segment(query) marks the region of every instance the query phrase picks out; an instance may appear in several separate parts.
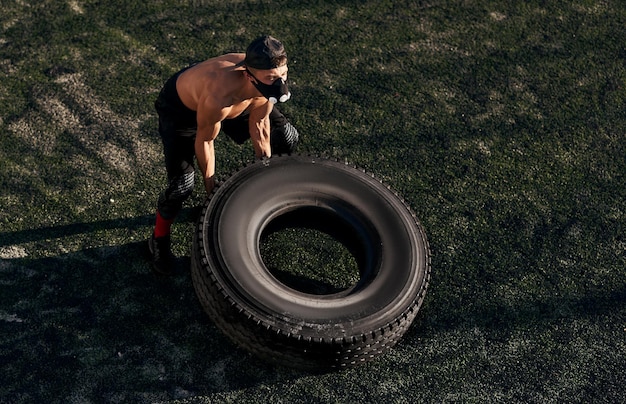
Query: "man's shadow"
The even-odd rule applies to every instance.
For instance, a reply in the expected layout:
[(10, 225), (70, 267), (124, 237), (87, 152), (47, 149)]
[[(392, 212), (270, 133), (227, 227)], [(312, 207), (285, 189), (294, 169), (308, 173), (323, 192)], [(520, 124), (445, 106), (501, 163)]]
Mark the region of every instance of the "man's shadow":
[[(145, 241), (122, 245), (94, 248), (53, 257), (39, 258), (22, 257), (0, 260), (0, 325), (2, 329), (0, 343), (0, 372), (3, 376), (0, 398), (27, 397), (35, 402), (72, 397), (85, 401), (159, 401), (229, 391), (296, 376), (298, 372), (272, 367), (236, 347), (216, 328), (202, 309), (195, 295), (189, 270), (190, 257), (178, 257), (177, 266), (183, 269), (177, 276), (165, 278), (154, 275), (145, 256)], [(152, 215), (135, 218), (76, 224), (10, 233), (0, 233), (0, 248), (24, 243), (113, 228), (148, 226), (152, 223)], [(189, 209), (181, 217), (193, 220), (195, 212)]]

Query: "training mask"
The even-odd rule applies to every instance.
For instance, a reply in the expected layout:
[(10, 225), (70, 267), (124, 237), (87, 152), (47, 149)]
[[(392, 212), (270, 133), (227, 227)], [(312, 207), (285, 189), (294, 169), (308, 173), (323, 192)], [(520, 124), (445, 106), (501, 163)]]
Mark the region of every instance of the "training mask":
[(274, 104), (279, 101), (283, 103), (289, 100), (291, 96), (286, 81), (280, 77), (276, 80), (270, 85), (263, 83), (259, 80), (247, 69), (248, 74), (250, 74), (255, 80), (253, 84), (261, 94)]

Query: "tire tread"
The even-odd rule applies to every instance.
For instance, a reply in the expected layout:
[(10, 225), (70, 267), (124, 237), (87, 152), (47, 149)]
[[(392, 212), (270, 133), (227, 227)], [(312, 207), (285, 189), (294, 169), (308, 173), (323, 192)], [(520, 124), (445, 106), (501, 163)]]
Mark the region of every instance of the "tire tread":
[[(373, 174), (358, 168), (345, 161), (315, 157), (311, 155), (292, 155), (297, 158), (322, 159), (357, 169), (386, 187), (402, 204), (409, 213), (418, 231), (426, 256), (426, 264), (425, 273), (417, 295), (401, 314), (380, 327), (355, 335), (324, 338), (323, 336), (316, 339), (292, 332), (256, 316), (231, 298), (223, 287), (210, 266), (211, 260), (204, 249), (198, 247), (204, 244), (204, 226), (202, 219), (206, 217), (209, 203), (205, 204), (200, 215), (200, 219), (195, 229), (192, 250), (192, 278), (197, 297), (205, 311), (219, 329), (229, 337), (234, 343), (266, 360), (299, 368), (321, 370), (331, 368), (337, 369), (355, 366), (370, 361), (383, 354), (396, 345), (408, 329), (415, 318), (424, 299), (431, 275), (431, 257), (430, 248), (423, 228), (413, 211), (405, 200)], [(215, 197), (219, 189), (224, 183), (218, 182), (209, 196), (208, 201)], [(261, 164), (259, 159), (235, 171), (232, 175), (252, 165)]]

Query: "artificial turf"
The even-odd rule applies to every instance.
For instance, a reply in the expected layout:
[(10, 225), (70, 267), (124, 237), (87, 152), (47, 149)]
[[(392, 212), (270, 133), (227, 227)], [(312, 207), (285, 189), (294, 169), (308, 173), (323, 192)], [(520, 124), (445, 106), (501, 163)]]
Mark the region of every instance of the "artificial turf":
[[(5, 1), (0, 12), (0, 376), (0, 402), (303, 402), (336, 403), (391, 402), (620, 402), (626, 393), (626, 230), (626, 7), (619, 1), (302, 1), (255, 1), (172, 0), (150, 1)], [(241, 51), (262, 32), (277, 36), (288, 50), (292, 99), (281, 108), (301, 132), (300, 152), (347, 160), (375, 174), (404, 197), (426, 229), (431, 247), (433, 275), (423, 308), (412, 328), (390, 353), (371, 363), (347, 371), (318, 375), (269, 365), (232, 345), (209, 321), (196, 300), (189, 272), (191, 223), (204, 198), (200, 183), (175, 228), (178, 277), (155, 279), (141, 253), (165, 177), (153, 101), (167, 76), (191, 62), (232, 51)], [(252, 149), (219, 136), (216, 147), (218, 174), (223, 177), (252, 159)], [(295, 265), (310, 252), (281, 242), (270, 246), (278, 266)]]

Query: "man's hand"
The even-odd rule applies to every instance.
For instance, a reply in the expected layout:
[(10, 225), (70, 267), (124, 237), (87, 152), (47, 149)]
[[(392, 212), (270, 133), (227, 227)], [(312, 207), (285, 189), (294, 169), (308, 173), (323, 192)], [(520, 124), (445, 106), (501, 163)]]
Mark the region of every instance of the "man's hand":
[(215, 186), (215, 181), (213, 175), (212, 177), (206, 178), (204, 180), (204, 184), (207, 196), (208, 197), (211, 193)]

